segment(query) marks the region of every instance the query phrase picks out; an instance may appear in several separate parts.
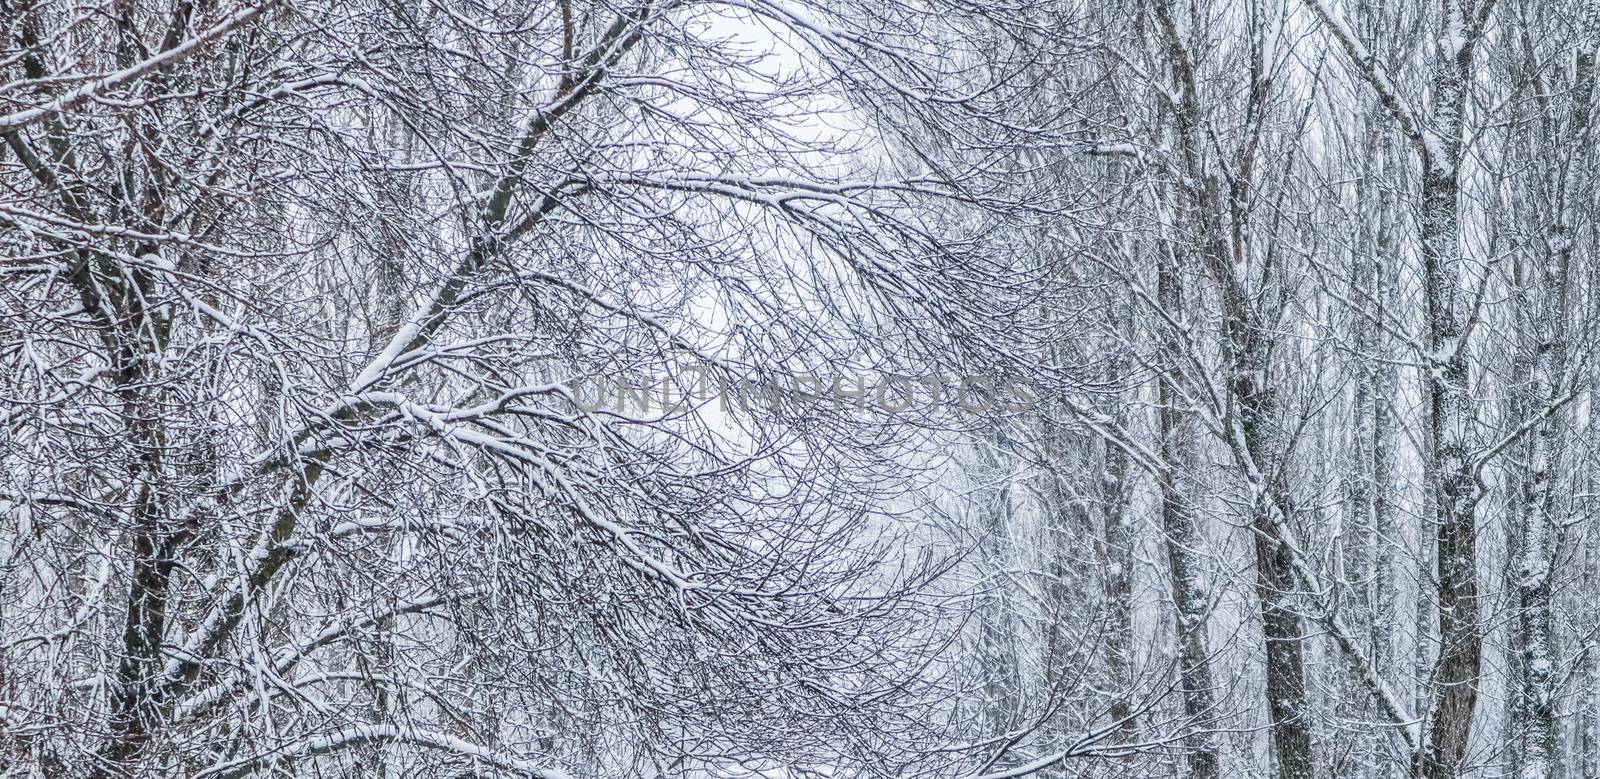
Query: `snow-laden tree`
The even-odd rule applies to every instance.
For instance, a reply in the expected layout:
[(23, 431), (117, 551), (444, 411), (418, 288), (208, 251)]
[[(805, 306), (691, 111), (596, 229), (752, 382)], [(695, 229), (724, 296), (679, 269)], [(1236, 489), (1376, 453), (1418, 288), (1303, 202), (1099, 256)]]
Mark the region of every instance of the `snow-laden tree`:
[(0, 776), (804, 775), (1566, 779), (1600, 771), (1600, 539), (1594, 533), (1599, 177), (1593, 145), (1600, 7), (1594, 0), (1027, 0), (462, 1), (13, 0), (0, 5)]
[[(244, 2), (15, 2), (0, 7), (0, 244), (0, 423), (0, 759), (18, 776), (427, 775), (648, 776), (769, 771), (900, 775), (991, 767), (1017, 740), (987, 742), (945, 717), (974, 674), (952, 647), (964, 607), (928, 583), (951, 550), (926, 550), (931, 534), (903, 521), (901, 431), (870, 405), (784, 403), (730, 410), (722, 386), (769, 389), (796, 375), (849, 376), (905, 362), (908, 349), (944, 338), (980, 337), (1024, 304), (982, 242), (982, 195), (962, 189), (983, 174), (884, 156), (880, 133), (1013, 134), (1000, 111), (1023, 86), (1009, 80), (1026, 14), (955, 2)], [(652, 386), (653, 405), (597, 406), (587, 394), (620, 382)], [(959, 230), (927, 222), (928, 202), (965, 202), (974, 216)]]
[[(1055, 420), (1073, 433), (1034, 448), (1038, 469), (1085, 483), (1108, 470), (1085, 464), (1075, 436), (1094, 438), (1130, 457), (1142, 571), (1119, 598), (1142, 609), (1132, 620), (1136, 667), (1170, 659), (1190, 681), (1161, 706), (1186, 709), (1191, 730), (1173, 762), (1188, 775), (1515, 777), (1579, 775), (1592, 763), (1593, 619), (1591, 384), (1594, 231), (1571, 220), (1596, 208), (1591, 144), (1597, 8), (1593, 3), (1190, 2), (1060, 3), (1060, 13), (1095, 19), (1078, 45), (1107, 51), (1103, 69), (1059, 58), (1056, 67), (1103, 86), (1088, 105), (1057, 72), (1034, 83), (1075, 112), (1008, 185), (1028, 193), (1053, 180), (1048, 218), (1066, 239), (1021, 248), (1047, 273), (1077, 314), (1062, 321), (1048, 304), (1033, 311), (1067, 348), (1032, 354), (1037, 380), (1062, 393)], [(1108, 553), (1074, 577), (1086, 589), (1120, 567)], [(1107, 339), (1125, 316), (1118, 293), (1132, 301), (1132, 334)], [(1124, 654), (1109, 643), (1097, 659), (1110, 672)], [(1082, 284), (1114, 289), (1086, 302)], [(1121, 364), (1109, 378), (1085, 369)]]

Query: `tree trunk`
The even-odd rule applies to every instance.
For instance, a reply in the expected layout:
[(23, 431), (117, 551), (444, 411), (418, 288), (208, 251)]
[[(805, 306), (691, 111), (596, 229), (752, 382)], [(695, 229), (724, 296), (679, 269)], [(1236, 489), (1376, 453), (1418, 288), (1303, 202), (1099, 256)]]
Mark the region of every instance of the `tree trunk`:
[[(1205, 636), (1209, 605), (1201, 575), (1197, 550), (1200, 541), (1196, 518), (1185, 487), (1170, 467), (1187, 467), (1195, 462), (1195, 442), (1174, 372), (1177, 367), (1169, 365), (1156, 384), (1161, 459), (1171, 465), (1160, 481), (1161, 518), (1176, 615), (1179, 668), (1185, 715), (1197, 730), (1189, 739), (1185, 754), (1189, 776), (1195, 779), (1218, 779), (1219, 763), (1212, 736), (1204, 731), (1207, 720), (1216, 715)], [(1180, 271), (1166, 263), (1158, 270), (1158, 303), (1181, 319), (1184, 300)], [(1177, 334), (1168, 334), (1164, 346), (1169, 357), (1176, 362)]]
[(1439, 36), (1431, 82), (1432, 112), (1424, 137), (1421, 201), (1421, 233), (1428, 350), (1427, 402), (1430, 414), (1426, 435), (1435, 536), (1439, 654), (1434, 669), (1426, 742), (1417, 772), (1425, 779), (1452, 779), (1460, 775), (1475, 717), (1481, 669), (1482, 641), (1478, 610), (1476, 507), (1482, 495), (1474, 464), (1468, 460), (1468, 438), (1474, 411), (1469, 385), (1469, 346), (1465, 341), (1468, 306), (1462, 287), (1461, 227), (1459, 205), (1459, 165), (1463, 141), (1463, 121), (1472, 47), (1456, 40), (1468, 23), (1458, 3), (1446, 2), (1444, 29), (1456, 31)]
[[(1508, 649), (1513, 684), (1508, 721), (1515, 723), (1508, 747), (1511, 772), (1518, 779), (1554, 779), (1561, 775), (1561, 738), (1556, 707), (1559, 650), (1556, 626), (1554, 578), (1566, 520), (1565, 502), (1557, 498), (1555, 485), (1563, 480), (1564, 425), (1561, 415), (1552, 413), (1560, 402), (1568, 360), (1568, 323), (1571, 317), (1572, 208), (1583, 184), (1593, 83), (1597, 19), (1591, 14), (1586, 28), (1579, 31), (1574, 59), (1572, 98), (1568, 122), (1557, 122), (1546, 116), (1540, 127), (1565, 129), (1545, 141), (1553, 147), (1565, 145), (1567, 156), (1551, 168), (1546, 181), (1555, 206), (1547, 227), (1547, 249), (1528, 271), (1519, 317), (1520, 361), (1526, 367), (1524, 381), (1510, 391), (1519, 408), (1510, 421), (1541, 419), (1523, 445), (1523, 457), (1513, 461), (1512, 533), (1515, 543), (1509, 560), (1515, 613)], [(1541, 93), (1543, 107), (1549, 111), (1552, 103)], [(1532, 52), (1531, 39), (1523, 49)]]
[[(1224, 435), (1249, 492), (1247, 503), (1255, 553), (1257, 594), (1266, 652), (1266, 696), (1274, 755), (1279, 779), (1311, 779), (1315, 776), (1303, 654), (1304, 628), (1294, 605), (1295, 577), (1291, 557), (1282, 535), (1293, 515), (1290, 493), (1281, 467), (1287, 457), (1276, 395), (1270, 383), (1273, 340), (1247, 288), (1248, 249), (1244, 246), (1254, 144), (1243, 150), (1232, 173), (1226, 204), (1232, 219), (1224, 216), (1225, 204), (1207, 167), (1195, 65), (1167, 1), (1152, 6), (1167, 49), (1168, 66), (1181, 94), (1173, 115), (1173, 134), (1183, 163), (1180, 220), (1190, 228), (1176, 243), (1173, 259), (1182, 267), (1186, 257), (1204, 267), (1216, 285), (1224, 322), (1224, 352), (1227, 362), (1231, 414), (1224, 422)], [(1249, 86), (1250, 116), (1260, 123), (1270, 89), (1258, 69), (1252, 69)], [(1250, 125), (1249, 132), (1260, 132), (1260, 126)], [(1182, 310), (1163, 304), (1168, 312)]]

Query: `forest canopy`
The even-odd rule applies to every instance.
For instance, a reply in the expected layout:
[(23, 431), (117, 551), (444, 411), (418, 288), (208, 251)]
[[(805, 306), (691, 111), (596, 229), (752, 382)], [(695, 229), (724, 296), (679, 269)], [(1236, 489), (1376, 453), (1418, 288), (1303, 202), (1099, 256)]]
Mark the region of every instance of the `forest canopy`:
[(1600, 542), (1594, 531), (1600, 255), (1593, 124), (1600, 7), (1596, 0), (643, 0), (0, 0), (0, 777), (870, 777), (1517, 778), (1600, 776)]

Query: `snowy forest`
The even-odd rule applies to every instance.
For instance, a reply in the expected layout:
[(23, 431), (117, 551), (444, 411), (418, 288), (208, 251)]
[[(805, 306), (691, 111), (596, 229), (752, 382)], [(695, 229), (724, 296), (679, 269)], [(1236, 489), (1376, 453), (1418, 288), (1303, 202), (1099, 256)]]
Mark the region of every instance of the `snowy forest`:
[(1600, 0), (0, 0), (0, 778), (1022, 779), (1580, 779), (1600, 777), (1600, 159), (1594, 150)]

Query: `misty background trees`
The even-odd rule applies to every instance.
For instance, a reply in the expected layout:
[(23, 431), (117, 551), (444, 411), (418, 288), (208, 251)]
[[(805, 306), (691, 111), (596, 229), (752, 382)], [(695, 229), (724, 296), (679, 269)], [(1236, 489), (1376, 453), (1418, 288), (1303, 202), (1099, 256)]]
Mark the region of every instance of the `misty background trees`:
[(1590, 0), (1219, 0), (535, 2), (13, 0), (0, 6), (0, 776), (454, 776), (1381, 777), (1562, 779), (1600, 774), (1600, 556), (1593, 527), (1597, 204), (1593, 119), (1600, 5)]

